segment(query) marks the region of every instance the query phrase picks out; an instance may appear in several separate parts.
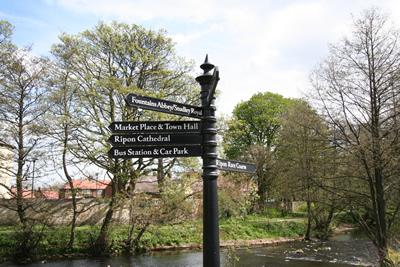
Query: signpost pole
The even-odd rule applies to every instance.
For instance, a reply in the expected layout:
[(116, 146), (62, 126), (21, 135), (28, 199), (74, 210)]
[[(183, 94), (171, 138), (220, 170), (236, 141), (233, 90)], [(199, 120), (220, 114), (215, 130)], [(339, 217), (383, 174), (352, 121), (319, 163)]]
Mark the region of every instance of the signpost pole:
[(217, 135), (215, 111), (216, 110), (214, 102), (216, 97), (212, 96), (209, 96), (213, 82), (213, 76), (210, 71), (214, 68), (214, 65), (208, 62), (208, 57), (207, 55), (205, 61), (200, 67), (203, 69), (204, 73), (196, 78), (196, 81), (201, 85), (201, 102), (203, 110), (203, 115), (201, 119), (202, 125), (202, 134), (203, 138), (202, 142), (203, 148), (203, 153), (202, 157), (203, 161), (203, 242), (203, 266), (212, 267), (220, 267), (219, 237), (218, 206), (217, 183), (218, 174), (217, 157)]

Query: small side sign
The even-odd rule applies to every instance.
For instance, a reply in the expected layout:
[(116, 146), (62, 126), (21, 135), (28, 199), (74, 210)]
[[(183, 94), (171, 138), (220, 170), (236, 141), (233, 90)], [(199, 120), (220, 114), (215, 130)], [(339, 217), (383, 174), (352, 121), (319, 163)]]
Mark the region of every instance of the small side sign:
[(217, 165), (220, 170), (227, 171), (243, 172), (246, 173), (255, 174), (256, 172), (256, 165), (248, 163), (241, 162), (239, 161), (227, 160), (221, 159), (217, 159)]

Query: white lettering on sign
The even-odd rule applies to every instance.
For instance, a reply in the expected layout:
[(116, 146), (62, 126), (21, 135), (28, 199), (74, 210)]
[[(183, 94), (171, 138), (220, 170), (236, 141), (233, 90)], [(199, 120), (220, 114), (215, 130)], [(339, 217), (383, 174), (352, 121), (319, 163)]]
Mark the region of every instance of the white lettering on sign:
[(199, 130), (199, 124), (195, 123), (196, 124), (184, 123), (183, 126), (184, 129), (187, 130)]
[(120, 123), (116, 123), (115, 126), (115, 130), (118, 131), (134, 131), (139, 130), (139, 129), (138, 125), (132, 125), (130, 124), (124, 125)]
[(155, 130), (153, 131), (157, 130), (156, 126), (154, 125), (149, 125), (145, 123), (141, 124), (140, 123), (140, 127), (139, 131), (140, 130), (150, 131)]
[(227, 162), (224, 162), (222, 161), (217, 159), (217, 166), (222, 167), (227, 167), (228, 163), (227, 165)]
[(217, 159), (217, 165), (219, 169), (229, 171), (234, 171), (250, 173), (255, 173), (256, 171), (256, 167), (254, 164), (246, 163), (235, 161), (231, 161), (227, 160)]
[(169, 123), (165, 123), (165, 129), (168, 130), (182, 130), (182, 129), (181, 125), (172, 125)]
[(118, 136), (114, 136), (114, 142), (117, 143), (121, 143), (125, 145), (127, 143), (132, 143), (136, 142), (136, 138), (134, 137)]
[(233, 168), (237, 169), (246, 170), (247, 168), (246, 166), (241, 164), (237, 162), (232, 162), (228, 161), (227, 164), (229, 168)]
[(183, 104), (166, 101), (150, 98), (144, 97), (142, 97), (146, 99), (142, 99), (141, 97), (134, 94), (130, 94), (130, 102), (134, 105), (142, 106), (146, 106), (150, 109), (158, 108), (174, 113), (172, 112), (178, 113), (185, 114), (189, 116), (194, 115), (197, 117), (202, 116), (202, 110), (201, 108), (197, 108), (190, 105)]
[(143, 149), (138, 150), (132, 149), (128, 149), (128, 154), (126, 155), (131, 156), (151, 156), (152, 154), (153, 153), (149, 150)]
[(154, 102), (150, 100), (137, 99), (135, 95), (131, 95), (131, 102), (135, 104), (150, 106), (157, 107), (157, 103)]
[(140, 143), (141, 142), (170, 142), (171, 140), (171, 136), (169, 135), (164, 136), (160, 135), (157, 136), (149, 135), (148, 136), (138, 135), (137, 141)]
[(161, 148), (159, 151), (160, 155), (166, 156), (177, 155), (189, 155), (189, 152), (187, 148), (185, 147), (184, 147), (180, 149), (176, 147), (171, 147), (173, 148)]
[(126, 151), (120, 151), (117, 149), (115, 149), (114, 152), (113, 156), (114, 155), (116, 157), (122, 156), (126, 156)]

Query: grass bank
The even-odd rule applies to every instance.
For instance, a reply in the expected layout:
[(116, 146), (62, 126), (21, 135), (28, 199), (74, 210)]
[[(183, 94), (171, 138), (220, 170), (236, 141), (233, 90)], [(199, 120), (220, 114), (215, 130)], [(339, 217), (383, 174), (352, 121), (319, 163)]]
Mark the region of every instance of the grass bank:
[[(224, 219), (220, 221), (220, 241), (265, 239), (286, 237), (287, 238), (294, 238), (298, 237), (304, 233), (304, 220), (297, 218), (270, 218), (267, 216), (255, 215), (245, 217)], [(38, 239), (38, 243), (32, 254), (36, 255), (35, 259), (52, 258), (61, 258), (71, 256), (84, 255), (92, 253), (90, 249), (99, 231), (99, 226), (81, 226), (76, 229), (76, 240), (73, 250), (65, 250), (67, 242), (68, 244), (69, 231), (69, 227), (40, 228), (39, 226), (33, 230), (35, 233), (32, 242)], [(149, 227), (142, 237), (138, 245), (139, 250), (151, 250), (167, 246), (172, 248), (181, 246), (185, 244), (201, 245), (202, 241), (202, 224), (201, 220), (195, 220), (173, 225), (154, 225)], [(15, 249), (20, 241), (19, 230), (14, 227), (0, 227), (0, 261), (11, 260), (15, 254)], [(125, 252), (124, 243), (128, 235), (128, 226), (124, 225), (115, 225), (110, 234), (110, 249), (109, 251), (111, 255), (119, 255)]]

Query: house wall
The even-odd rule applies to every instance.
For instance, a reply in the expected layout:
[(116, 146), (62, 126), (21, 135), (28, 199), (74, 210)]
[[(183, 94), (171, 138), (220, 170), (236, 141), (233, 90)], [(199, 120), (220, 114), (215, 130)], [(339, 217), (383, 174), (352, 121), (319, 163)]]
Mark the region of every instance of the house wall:
[(110, 183), (106, 188), (104, 193), (104, 197), (107, 198), (111, 198), (112, 196), (112, 186)]
[(10, 188), (11, 186), (11, 181), (12, 179), (10, 175), (3, 170), (6, 169), (10, 169), (12, 166), (11, 155), (10, 151), (4, 148), (0, 148), (0, 183), (4, 184), (6, 187), (4, 187), (0, 185), (0, 198), (4, 198), (8, 199), (11, 197), (8, 190), (7, 191), (7, 187)]
[[(80, 198), (78, 199), (85, 198), (98, 198), (111, 197), (111, 193), (109, 196), (104, 192), (107, 190), (95, 189), (84, 189), (90, 191), (88, 192), (78, 189), (76, 191), (76, 198)], [(59, 193), (60, 199), (70, 199), (72, 198), (72, 194), (70, 189), (60, 189)], [(100, 194), (99, 190), (103, 191)]]

